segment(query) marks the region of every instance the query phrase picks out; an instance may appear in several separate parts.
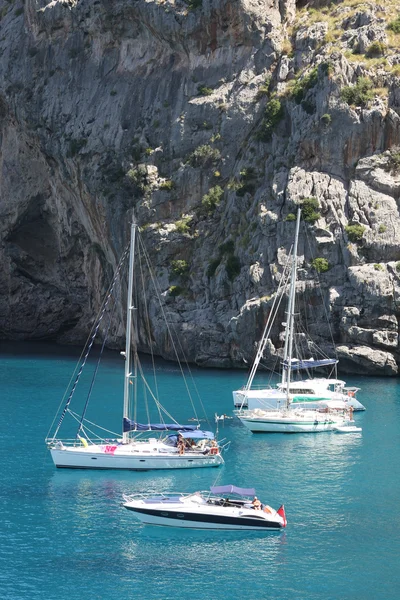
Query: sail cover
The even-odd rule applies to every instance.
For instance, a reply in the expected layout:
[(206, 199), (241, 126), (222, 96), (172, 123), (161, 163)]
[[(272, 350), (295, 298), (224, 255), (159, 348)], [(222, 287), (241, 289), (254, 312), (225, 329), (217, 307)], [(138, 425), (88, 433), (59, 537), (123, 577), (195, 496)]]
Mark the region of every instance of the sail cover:
[(136, 431), (194, 431), (197, 429), (197, 425), (191, 425), (169, 424), (152, 424), (154, 423), (147, 424), (142, 424), (129, 419), (124, 416), (123, 423), (123, 432)]
[[(291, 370), (299, 370), (311, 368), (317, 368), (317, 367), (333, 365), (338, 363), (338, 360), (334, 359), (325, 359), (315, 360), (311, 358), (311, 359), (304, 360), (292, 359), (290, 365)], [(283, 366), (287, 369), (289, 365), (288, 361), (284, 361)]]
[[(213, 440), (215, 438), (215, 434), (209, 431), (199, 430), (197, 430), (193, 431), (180, 431), (182, 438), (187, 439), (209, 439)], [(179, 436), (171, 434), (173, 435), (168, 436), (168, 437), (171, 441), (176, 442)]]
[(241, 488), (236, 486), (230, 485), (226, 485), (224, 486), (216, 486), (210, 487), (210, 491), (214, 494), (219, 494), (223, 495), (230, 494), (234, 494), (242, 496), (255, 496), (255, 488)]

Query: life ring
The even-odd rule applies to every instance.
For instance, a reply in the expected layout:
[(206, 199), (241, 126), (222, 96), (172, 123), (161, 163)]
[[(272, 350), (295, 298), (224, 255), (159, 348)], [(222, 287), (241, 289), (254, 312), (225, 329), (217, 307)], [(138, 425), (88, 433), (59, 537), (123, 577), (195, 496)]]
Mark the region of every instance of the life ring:
[(218, 454), (218, 447), (211, 447), (210, 449), (210, 453), (211, 455), (215, 455)]
[(348, 396), (353, 397), (354, 397), (355, 393), (356, 392), (350, 391), (348, 392)]

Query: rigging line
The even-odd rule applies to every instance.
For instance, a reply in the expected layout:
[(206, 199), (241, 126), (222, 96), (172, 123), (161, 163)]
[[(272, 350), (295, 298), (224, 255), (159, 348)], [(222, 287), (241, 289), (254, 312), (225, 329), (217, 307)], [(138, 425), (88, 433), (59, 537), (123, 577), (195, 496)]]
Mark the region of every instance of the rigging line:
[[(85, 419), (85, 427), (87, 427), (87, 423), (101, 430), (111, 434), (116, 437), (120, 437), (120, 434), (107, 429), (87, 419)], [(79, 421), (80, 417), (80, 415), (68, 409), (68, 413), (77, 421)], [(99, 436), (95, 434), (97, 438)]]
[[(144, 373), (139, 357), (137, 353), (135, 353), (136, 355), (136, 359), (143, 386), (143, 394), (145, 410), (147, 417), (147, 422), (149, 423), (151, 422), (148, 399), (146, 383), (147, 381), (144, 375)], [(157, 402), (155, 402), (155, 403), (157, 407)], [(150, 385), (149, 388), (150, 390)]]
[(108, 324), (105, 333), (99, 356), (97, 362), (96, 367), (94, 371), (89, 389), (79, 425), (76, 435), (77, 438), (82, 428), (82, 424), (85, 417), (88, 406), (95, 382), (100, 364), (101, 361), (111, 325), (112, 320), (111, 319), (112, 314), (110, 314)]
[(119, 275), (120, 270), (127, 255), (127, 250), (126, 250), (113, 277), (111, 286), (110, 287), (102, 309), (95, 326), (85, 354), (82, 363), (78, 372), (66, 403), (61, 415), (53, 437), (54, 440), (62, 423), (70, 403), (74, 394), (81, 375), (92, 347), (99, 328), (110, 300)]
[[(92, 430), (88, 427), (86, 427), (87, 431), (89, 431), (89, 435), (90, 433), (93, 439), (94, 438), (98, 440), (104, 440), (104, 438), (102, 438)], [(78, 422), (80, 420), (80, 416), (76, 413), (71, 412), (73, 411), (68, 410), (68, 412), (71, 416), (74, 419)], [(91, 441), (91, 438), (89, 438), (83, 428), (82, 431), (88, 440)], [(74, 446), (78, 438), (78, 436), (76, 436), (74, 440)], [(96, 427), (98, 425), (92, 424)], [(108, 432), (111, 433), (113, 432)]]
[[(60, 402), (56, 413), (53, 419), (46, 437), (46, 439), (50, 439), (50, 432), (53, 428), (56, 418), (60, 411), (62, 405), (64, 404), (67, 393), (75, 377), (86, 350), (97, 322), (97, 317), (91, 328), (88, 336), (79, 358), (63, 395)], [(125, 250), (117, 266), (116, 274), (120, 270), (123, 263), (129, 250), (129, 245)], [(100, 314), (107, 300), (109, 293), (113, 286), (113, 280), (112, 280), (106, 294), (105, 298), (101, 304), (98, 314)], [(58, 425), (57, 432), (58, 432), (59, 427)], [(56, 434), (52, 437), (54, 438)]]
[(258, 347), (256, 355), (247, 383), (245, 387), (245, 391), (250, 389), (256, 373), (259, 364), (262, 358), (267, 342), (270, 338), (272, 328), (279, 311), (279, 308), (283, 299), (284, 292), (287, 285), (289, 274), (289, 265), (290, 261), (288, 260), (285, 266), (275, 294), (269, 315), (260, 341)]
[(175, 424), (179, 424), (168, 412), (162, 405), (153, 393), (147, 381), (144, 377), (144, 376), (141, 364), (139, 362), (138, 367), (139, 365), (139, 371), (142, 377), (142, 380), (144, 385), (148, 390), (153, 399), (156, 404), (156, 406), (166, 414), (168, 418), (172, 420)]
[[(171, 342), (177, 361), (186, 389), (188, 396), (190, 400), (195, 417), (199, 423), (199, 419), (194, 405), (193, 399), (188, 386), (187, 379), (184, 374), (181, 361), (179, 358), (175, 343), (171, 332), (171, 328), (167, 319), (166, 313), (163, 305), (161, 301), (160, 292), (159, 288), (157, 285), (151, 265), (149, 256), (142, 242), (141, 238), (139, 238), (141, 242), (144, 256), (149, 270), (150, 275), (157, 297), (162, 314), (166, 324), (166, 326)], [(203, 411), (205, 407), (202, 405)], [(206, 417), (206, 413), (204, 412), (204, 413)]]
[[(142, 263), (143, 255), (141, 252), (138, 252), (139, 256), (139, 263), (141, 283), (141, 289), (143, 290), (144, 302), (145, 321), (149, 340), (149, 346), (152, 363), (152, 368), (154, 381), (155, 391), (155, 395), (159, 401), (158, 381), (157, 376), (154, 356), (152, 340), (151, 339), (151, 330), (147, 299), (146, 296), (146, 290), (144, 276), (144, 271)], [(162, 419), (161, 411), (158, 409), (159, 414), (159, 418)], [(142, 245), (142, 251), (143, 249), (143, 243)]]
[[(330, 336), (336, 360), (338, 358), (336, 349), (336, 345), (334, 341), (333, 328), (332, 330), (330, 313), (328, 313), (326, 304), (323, 297), (321, 283), (318, 272), (316, 272), (316, 278), (318, 282), (318, 288), (322, 302), (324, 313)], [(306, 237), (312, 259), (314, 257), (308, 235), (306, 230)]]

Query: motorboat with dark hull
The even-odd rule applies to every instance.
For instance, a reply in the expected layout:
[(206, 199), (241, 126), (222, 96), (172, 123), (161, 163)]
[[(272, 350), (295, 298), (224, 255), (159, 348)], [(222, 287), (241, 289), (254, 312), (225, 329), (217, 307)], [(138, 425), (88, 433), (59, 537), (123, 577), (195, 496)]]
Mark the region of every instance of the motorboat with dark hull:
[(197, 529), (218, 530), (233, 530), (278, 531), (286, 526), (285, 510), (283, 505), (277, 510), (256, 500), (255, 504), (250, 498), (255, 495), (255, 490), (251, 488), (245, 489), (230, 485), (213, 487), (209, 491), (184, 494), (167, 493), (158, 495), (150, 495), (140, 494), (132, 496), (124, 496), (124, 507), (133, 512), (142, 523), (153, 525)]

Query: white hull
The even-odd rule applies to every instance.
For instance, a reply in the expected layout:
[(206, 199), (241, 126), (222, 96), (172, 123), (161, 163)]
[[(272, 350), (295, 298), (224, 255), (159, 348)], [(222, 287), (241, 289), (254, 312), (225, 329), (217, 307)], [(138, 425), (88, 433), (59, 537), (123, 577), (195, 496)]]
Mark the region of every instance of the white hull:
[(154, 515), (142, 515), (136, 512), (135, 515), (142, 523), (150, 525), (174, 527), (205, 530), (229, 530), (236, 531), (240, 530), (269, 531), (279, 531), (280, 529), (273, 527), (262, 527), (254, 525), (226, 524), (210, 523), (206, 522), (190, 521), (190, 516), (188, 519), (182, 520), (175, 518), (161, 517)]
[[(246, 408), (249, 410), (257, 409), (272, 410), (278, 410), (283, 408), (286, 403), (286, 395), (279, 390), (269, 389), (262, 389), (258, 390), (249, 390), (245, 392), (242, 390), (233, 391), (233, 396), (234, 406), (237, 408)], [(343, 401), (347, 406), (355, 411), (362, 411), (366, 408), (354, 397), (344, 394), (335, 393), (330, 395), (326, 394), (315, 400), (311, 400), (308, 394), (302, 402), (301, 394), (297, 394), (293, 404), (296, 408), (300, 408), (310, 410), (316, 410), (324, 406), (330, 401)]]
[(358, 433), (362, 432), (362, 428), (354, 426), (349, 426), (337, 426), (334, 430), (338, 433)]
[(92, 469), (104, 470), (109, 469), (131, 470), (144, 471), (149, 470), (180, 469), (214, 467), (220, 466), (224, 461), (220, 454), (204, 454), (200, 452), (188, 452), (182, 455), (176, 452), (166, 451), (136, 451), (128, 445), (119, 447), (113, 452), (105, 450), (111, 446), (101, 446), (91, 445), (87, 447), (70, 447), (66, 446), (62, 448), (56, 447), (49, 449), (55, 466), (59, 468)]
[(156, 500), (131, 499), (127, 498), (124, 507), (133, 512), (136, 517), (144, 524), (173, 527), (208, 530), (235, 530), (278, 531), (287, 524), (275, 510), (268, 507), (267, 512), (254, 510), (251, 505), (231, 506), (223, 506), (223, 500), (207, 500), (198, 495), (188, 495), (171, 501), (165, 498), (164, 501)]
[(240, 419), (244, 426), (254, 433), (314, 433), (326, 431), (334, 431), (337, 427), (349, 424), (351, 422), (345, 417), (333, 416), (329, 414), (314, 413), (313, 411), (305, 411), (303, 413), (290, 410), (288, 411), (272, 411), (269, 416), (266, 411), (245, 412), (242, 414), (238, 414), (238, 418)]

